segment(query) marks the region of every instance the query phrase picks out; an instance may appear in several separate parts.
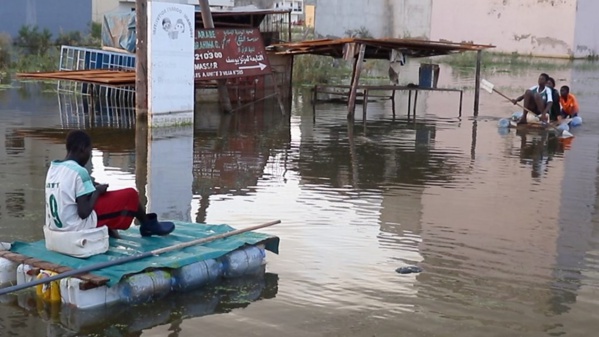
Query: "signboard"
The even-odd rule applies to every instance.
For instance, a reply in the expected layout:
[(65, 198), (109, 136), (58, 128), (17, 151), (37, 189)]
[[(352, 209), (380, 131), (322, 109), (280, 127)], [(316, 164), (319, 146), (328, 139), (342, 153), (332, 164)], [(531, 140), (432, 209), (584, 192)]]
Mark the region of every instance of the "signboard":
[[(173, 113), (185, 113), (184, 120), (191, 120), (194, 108), (194, 84), (193, 71), (194, 63), (193, 59), (195, 20), (194, 6), (151, 1), (148, 4), (148, 104), (150, 120), (150, 125), (154, 126), (172, 123), (167, 121), (162, 121), (163, 117), (173, 118)], [(180, 119), (181, 114), (177, 114)]]
[(196, 31), (195, 44), (195, 80), (198, 81), (255, 76), (266, 75), (271, 73), (271, 69), (266, 54), (262, 38), (258, 29), (204, 29)]

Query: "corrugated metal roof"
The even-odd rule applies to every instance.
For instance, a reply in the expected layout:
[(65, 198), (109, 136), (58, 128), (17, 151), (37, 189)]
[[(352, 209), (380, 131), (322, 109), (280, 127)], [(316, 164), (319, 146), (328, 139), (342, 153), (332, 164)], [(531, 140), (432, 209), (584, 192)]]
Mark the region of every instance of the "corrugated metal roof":
[(267, 47), (267, 50), (275, 51), (277, 54), (292, 55), (311, 54), (329, 56), (339, 58), (344, 56), (344, 48), (349, 44), (362, 44), (366, 45), (365, 58), (370, 59), (389, 59), (391, 50), (397, 50), (410, 57), (426, 57), (444, 55), (461, 52), (482, 50), (496, 47), (492, 45), (483, 45), (466, 42), (459, 43), (446, 41), (434, 41), (415, 39), (384, 38), (380, 39), (352, 38), (343, 38), (341, 39), (323, 39), (277, 44)]

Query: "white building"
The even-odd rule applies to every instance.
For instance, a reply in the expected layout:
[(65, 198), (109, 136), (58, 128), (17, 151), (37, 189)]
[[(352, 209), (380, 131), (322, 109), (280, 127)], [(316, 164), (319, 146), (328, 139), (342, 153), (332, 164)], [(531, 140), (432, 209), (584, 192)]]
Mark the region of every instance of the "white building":
[[(555, 57), (597, 57), (599, 53), (599, 21), (595, 18), (599, 10), (599, 0), (572, 0), (550, 1), (529, 0), (507, 1), (454, 0), (317, 0), (315, 28), (318, 35), (343, 37), (346, 31), (366, 28), (372, 36), (379, 38), (384, 37), (401, 37), (424, 38), (432, 40), (471, 41), (478, 43), (496, 45), (499, 52)], [(551, 26), (556, 19), (560, 22)]]
[[(136, 0), (92, 0), (92, 19), (96, 22), (101, 22), (103, 19), (103, 15), (110, 12), (120, 12), (131, 11), (135, 9), (135, 4)], [(234, 0), (209, 0), (210, 7), (216, 9), (230, 9), (234, 7)], [(199, 0), (160, 0), (166, 2), (181, 3), (199, 6)]]
[(291, 16), (291, 24), (301, 24), (304, 19), (304, 0), (287, 0), (285, 1), (278, 1), (273, 4), (273, 9), (292, 9)]

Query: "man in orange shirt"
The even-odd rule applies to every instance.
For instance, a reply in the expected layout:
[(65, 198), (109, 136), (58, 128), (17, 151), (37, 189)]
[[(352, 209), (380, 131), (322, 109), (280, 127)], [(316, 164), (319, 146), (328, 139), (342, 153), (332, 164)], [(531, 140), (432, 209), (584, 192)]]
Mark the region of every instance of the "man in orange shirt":
[(570, 93), (570, 88), (567, 86), (562, 86), (560, 89), (560, 94), (561, 116), (563, 118), (570, 118), (577, 117), (579, 112), (579, 106), (576, 97)]

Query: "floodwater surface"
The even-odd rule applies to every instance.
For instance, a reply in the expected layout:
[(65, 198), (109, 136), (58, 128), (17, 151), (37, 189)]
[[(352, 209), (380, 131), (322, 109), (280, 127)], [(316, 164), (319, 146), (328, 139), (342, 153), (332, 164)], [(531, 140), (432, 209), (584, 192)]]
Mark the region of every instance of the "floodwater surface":
[[(569, 84), (578, 96), (585, 124), (571, 131), (576, 137), (565, 142), (545, 133), (497, 129), (497, 121), (514, 113), (514, 106), (497, 95), (482, 93), (479, 117), (472, 117), (472, 78), (444, 66), (439, 83), (444, 87), (465, 87), (463, 114), (459, 115), (457, 93), (419, 93), (415, 117), (407, 118), (407, 93), (398, 93), (394, 107), (388, 99), (369, 102), (366, 122), (358, 105), (355, 123), (348, 123), (344, 104), (318, 103), (314, 117), (308, 91), (296, 89), (290, 117), (282, 117), (275, 103), (268, 101), (225, 118), (207, 107), (191, 126), (149, 131), (135, 126), (133, 113), (126, 109), (89, 115), (84, 98), (54, 93), (47, 85), (15, 82), (16, 88), (0, 90), (0, 241), (28, 241), (42, 239), (45, 172), (49, 161), (64, 156), (64, 136), (69, 128), (84, 128), (91, 133), (95, 145), (90, 169), (98, 181), (109, 183), (112, 188), (137, 187), (149, 209), (176, 220), (226, 224), (242, 227), (280, 219), (283, 223), (262, 231), (281, 237), (280, 255), (268, 255), (267, 274), (263, 277), (235, 280), (183, 295), (174, 295), (142, 306), (101, 308), (87, 313), (68, 308), (44, 307), (25, 294), (4, 297), (0, 306), (0, 336), (550, 336), (591, 336), (599, 327), (595, 314), (599, 308), (599, 219), (598, 215), (599, 119), (596, 115), (599, 100), (593, 89), (599, 87), (599, 71), (568, 69), (551, 73), (562, 84)], [(501, 90), (514, 97), (533, 84), (542, 69), (484, 74)], [(421, 267), (422, 274), (398, 274), (396, 268), (413, 265)]]

